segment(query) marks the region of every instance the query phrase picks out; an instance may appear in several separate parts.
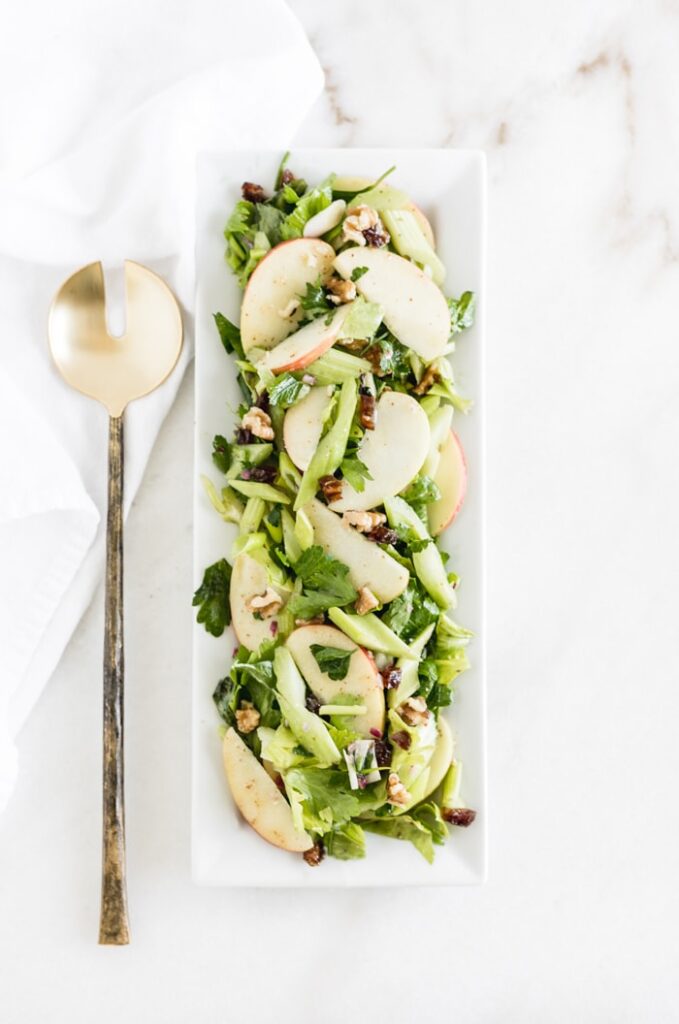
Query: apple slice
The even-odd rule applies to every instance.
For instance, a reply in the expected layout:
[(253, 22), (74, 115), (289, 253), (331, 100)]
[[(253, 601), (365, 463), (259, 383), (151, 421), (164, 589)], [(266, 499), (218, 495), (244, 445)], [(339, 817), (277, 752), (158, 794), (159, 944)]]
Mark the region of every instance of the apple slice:
[(357, 290), (369, 301), (379, 304), (384, 309), (384, 322), (401, 343), (410, 348), (428, 363), (442, 355), (447, 345), (451, 330), (449, 309), (444, 295), (433, 281), (411, 261), (385, 249), (356, 247), (341, 252), (334, 261), (335, 268), (343, 278), (350, 279), (353, 271), (360, 267), (369, 268), (356, 282)]
[[(338, 176), (333, 183), (333, 191), (351, 194), (359, 193), (368, 190), (371, 186), (374, 179), (367, 178), (362, 176), (349, 176)], [(435, 249), (435, 240), (432, 226), (424, 213), (411, 199), (398, 209), (408, 209), (415, 217), (430, 246)], [(384, 183), (378, 186), (380, 192), (387, 196), (391, 193), (397, 191), (392, 185)]]
[(329, 505), (334, 511), (367, 510), (381, 504), (386, 497), (393, 497), (408, 485), (420, 470), (429, 450), (430, 440), (430, 430), (428, 417), (417, 401), (404, 393), (387, 391), (383, 393), (377, 404), (376, 428), (365, 433), (358, 455), (370, 472), (372, 479), (365, 479), (364, 490), (360, 493), (343, 480), (341, 498)]
[(428, 506), (428, 519), (431, 536), (437, 536), (450, 525), (462, 507), (467, 487), (467, 466), (463, 448), (459, 438), (451, 429), (440, 450), (440, 456), (434, 479), (441, 493), (441, 497)]
[(275, 374), (302, 369), (318, 358), (334, 344), (338, 337), (345, 319), (354, 303), (347, 303), (336, 310), (329, 324), (324, 317), (320, 317), (296, 331), (262, 356), (260, 363)]
[(301, 315), (301, 311), (289, 318), (281, 315), (291, 301), (305, 292), (307, 284), (315, 282), (319, 277), (324, 280), (330, 276), (335, 253), (332, 247), (319, 239), (299, 238), (279, 244), (269, 251), (252, 273), (244, 293), (240, 321), (241, 337), (245, 353), (253, 348), (270, 349), (290, 334)]
[(327, 386), (322, 387), (313, 387), (305, 397), (287, 410), (284, 417), (283, 432), (285, 448), (293, 463), (303, 471), (307, 469), (320, 440), (323, 426), (323, 417), (334, 388)]
[(246, 602), (255, 595), (262, 595), (271, 584), (265, 567), (246, 553), (239, 554), (233, 564), (230, 588), (230, 600), (232, 624), (239, 643), (252, 651), (257, 650), (264, 641), (270, 641), (278, 629), (278, 617), (274, 615), (270, 618), (258, 619), (246, 608)]
[(261, 837), (277, 847), (292, 852), (303, 852), (313, 847), (313, 841), (307, 833), (296, 829), (290, 807), (271, 777), (232, 727), (225, 734), (223, 742), (223, 764), (234, 802), (244, 818)]
[[(366, 715), (352, 717), (351, 728), (363, 736), (374, 736), (373, 730), (384, 732), (385, 702), (383, 685), (372, 656), (362, 648), (358, 646), (341, 631), (331, 626), (323, 625), (311, 625), (296, 628), (285, 643), (298, 668), (312, 692), (324, 704), (336, 704), (338, 696), (350, 695), (366, 706)], [(345, 678), (341, 680), (333, 680), (320, 669), (311, 649), (316, 644), (321, 646), (353, 651)]]
[(314, 530), (314, 542), (349, 568), (349, 577), (355, 588), (368, 587), (381, 603), (387, 603), (403, 592), (407, 586), (409, 578), (408, 570), (385, 552), (380, 547), (342, 520), (343, 519), (315, 498), (304, 510)]

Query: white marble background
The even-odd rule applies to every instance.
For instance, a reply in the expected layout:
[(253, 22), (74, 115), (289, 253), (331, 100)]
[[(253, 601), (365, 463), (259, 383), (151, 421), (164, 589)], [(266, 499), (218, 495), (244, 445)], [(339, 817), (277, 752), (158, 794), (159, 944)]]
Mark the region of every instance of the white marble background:
[(246, 892), (197, 889), (189, 882), (189, 693), (192, 380), (188, 378), (163, 432), (129, 521), (128, 536), (128, 829), (134, 945), (122, 951), (96, 947), (99, 858), (99, 717), (101, 597), (89, 611), (22, 738), (19, 788), (0, 826), (0, 1016), (5, 1024), (108, 1022), (341, 1021), (357, 1014), (371, 1022), (656, 1022), (679, 1021), (679, 914), (677, 581), (679, 330), (679, 3), (661, 2), (345, 0), (337, 5), (292, 0), (326, 70), (327, 88), (295, 144), (481, 146), (489, 159), (488, 526), (488, 616), (491, 840), (489, 881), (482, 889), (408, 892)]

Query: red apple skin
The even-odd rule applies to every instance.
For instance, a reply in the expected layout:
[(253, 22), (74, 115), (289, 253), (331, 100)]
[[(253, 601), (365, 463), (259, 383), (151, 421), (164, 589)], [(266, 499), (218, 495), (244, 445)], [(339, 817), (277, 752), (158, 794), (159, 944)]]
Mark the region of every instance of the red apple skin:
[[(457, 450), (457, 454), (459, 458), (459, 464), (462, 470), (460, 483), (456, 502), (449, 516), (435, 532), (435, 535), (438, 535), (448, 528), (458, 515), (462, 507), (466, 496), (468, 480), (468, 474), (466, 458), (462, 444), (457, 434), (451, 428), (449, 443), (453, 444)], [(442, 461), (441, 459), (437, 473), (434, 477), (434, 482), (438, 482), (436, 478), (442, 467)]]
[(305, 368), (325, 353), (335, 342), (336, 336), (331, 336), (314, 349), (295, 360), (278, 365), (270, 364), (270, 368), (274, 373), (279, 374), (288, 371), (292, 371), (301, 370)]

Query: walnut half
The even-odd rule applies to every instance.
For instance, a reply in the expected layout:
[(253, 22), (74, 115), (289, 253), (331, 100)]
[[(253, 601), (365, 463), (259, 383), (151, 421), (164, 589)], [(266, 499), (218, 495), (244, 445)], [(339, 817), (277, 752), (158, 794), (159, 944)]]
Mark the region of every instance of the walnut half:
[(387, 779), (387, 802), (396, 806), (403, 806), (408, 804), (411, 800), (411, 796), (404, 785), (401, 781), (397, 773), (391, 771)]
[(399, 706), (398, 713), (405, 723), (412, 726), (417, 726), (425, 724), (430, 718), (430, 712), (427, 708), (426, 702), (423, 697), (410, 697)]
[(244, 734), (252, 733), (260, 725), (260, 713), (251, 702), (246, 701), (242, 701), (235, 714), (238, 731)]
[(249, 430), (252, 435), (266, 441), (270, 441), (274, 439), (274, 433), (270, 416), (262, 409), (253, 405), (243, 417), (241, 423), (242, 429)]
[(354, 527), (360, 532), (369, 534), (372, 530), (386, 522), (386, 516), (382, 513), (366, 511), (350, 510), (343, 513), (343, 521), (349, 525)]
[(279, 594), (272, 587), (267, 587), (266, 591), (260, 595), (254, 595), (245, 601), (245, 608), (253, 614), (258, 614), (262, 619), (270, 618), (278, 612), (282, 605), (282, 600)]
[(358, 615), (364, 615), (370, 612), (374, 609), (379, 606), (379, 601), (368, 587), (365, 586), (358, 589), (358, 598), (355, 604), (355, 609)]

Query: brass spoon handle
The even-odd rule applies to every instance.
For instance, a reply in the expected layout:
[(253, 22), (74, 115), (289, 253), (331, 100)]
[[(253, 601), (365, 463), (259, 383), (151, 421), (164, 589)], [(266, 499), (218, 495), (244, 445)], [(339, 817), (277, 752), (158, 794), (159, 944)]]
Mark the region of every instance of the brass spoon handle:
[(103, 847), (101, 909), (99, 943), (121, 945), (129, 943), (126, 880), (124, 814), (123, 712), (124, 674), (123, 597), (123, 415), (109, 419), (108, 470), (108, 497), (105, 608), (103, 731)]

